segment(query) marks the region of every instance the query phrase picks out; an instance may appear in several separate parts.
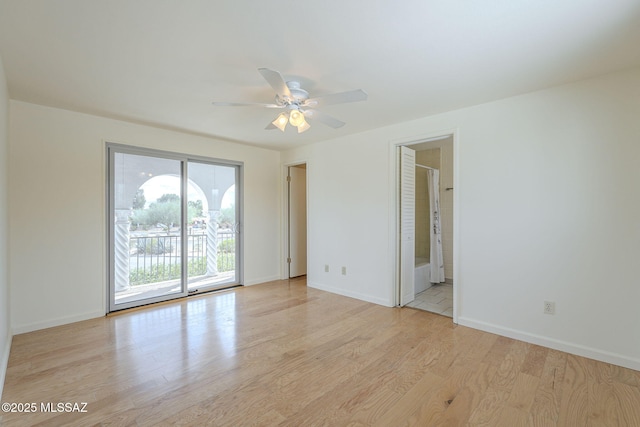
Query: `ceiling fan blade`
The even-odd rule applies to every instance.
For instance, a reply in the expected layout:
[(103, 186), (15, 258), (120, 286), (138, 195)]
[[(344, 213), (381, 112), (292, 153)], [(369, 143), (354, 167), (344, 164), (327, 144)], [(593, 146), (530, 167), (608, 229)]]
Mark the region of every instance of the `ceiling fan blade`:
[(329, 94), (327, 95), (309, 99), (304, 102), (304, 106), (310, 107), (314, 107), (334, 104), (354, 102), (365, 101), (368, 97), (367, 93), (360, 89), (349, 91), (339, 93)]
[(259, 68), (258, 70), (275, 91), (281, 98), (293, 98), (288, 87), (282, 76), (279, 72), (266, 68)]
[(339, 128), (345, 125), (345, 123), (331, 116), (321, 112), (317, 110), (304, 110), (303, 113), (306, 117), (315, 120), (317, 120), (333, 128)]
[(257, 107), (274, 108), (284, 108), (284, 106), (282, 105), (273, 104), (253, 103), (245, 103), (225, 102), (212, 102), (212, 105), (219, 106), (253, 106)]

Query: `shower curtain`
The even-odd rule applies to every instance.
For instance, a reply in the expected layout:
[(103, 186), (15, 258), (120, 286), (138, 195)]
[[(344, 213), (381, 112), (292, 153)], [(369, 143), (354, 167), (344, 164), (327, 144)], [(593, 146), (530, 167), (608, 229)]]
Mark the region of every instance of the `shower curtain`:
[(441, 224), (440, 219), (439, 192), (439, 171), (434, 169), (427, 169), (428, 180), (430, 211), (430, 283), (440, 283), (445, 281), (443, 256), (442, 247)]

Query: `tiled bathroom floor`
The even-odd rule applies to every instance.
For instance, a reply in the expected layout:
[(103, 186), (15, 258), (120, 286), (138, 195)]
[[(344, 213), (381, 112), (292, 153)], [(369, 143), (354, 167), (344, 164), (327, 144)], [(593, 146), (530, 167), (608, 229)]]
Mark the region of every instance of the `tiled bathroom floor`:
[(416, 295), (415, 299), (410, 303), (406, 306), (435, 313), (450, 317), (453, 317), (453, 284), (441, 283), (443, 284), (435, 284), (424, 291)]

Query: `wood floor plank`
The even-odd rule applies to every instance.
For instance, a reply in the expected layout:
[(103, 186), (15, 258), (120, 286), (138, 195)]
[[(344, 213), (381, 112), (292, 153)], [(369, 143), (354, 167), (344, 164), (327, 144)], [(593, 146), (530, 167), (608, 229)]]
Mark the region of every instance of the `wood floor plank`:
[(424, 401), (429, 399), (436, 394), (444, 379), (431, 373), (427, 373), (409, 390), (399, 399), (397, 403), (378, 419), (373, 425), (381, 427), (405, 425), (409, 424), (408, 414), (412, 414), (421, 406)]
[(519, 409), (510, 406), (506, 406), (500, 412), (496, 422), (495, 426), (525, 427), (529, 426), (529, 421), (528, 412), (523, 411)]
[[(474, 380), (481, 366), (475, 365), (468, 365), (465, 367), (460, 367), (452, 370), (444, 379), (442, 383), (437, 389), (430, 399), (425, 399), (421, 405), (410, 415), (407, 421), (407, 425), (451, 425), (454, 420), (457, 422), (462, 414), (457, 412), (457, 416), (445, 416), (445, 413), (456, 410), (450, 406), (460, 398), (461, 392), (466, 389), (466, 384)], [(462, 399), (466, 398), (463, 394)]]
[(494, 377), (490, 383), (493, 388), (506, 391), (509, 395), (513, 387), (520, 372), (530, 345), (526, 343), (517, 341), (510, 348), (503, 359)]
[[(640, 426), (640, 389), (626, 384), (615, 382), (613, 385), (613, 397), (612, 401), (616, 403), (615, 409), (602, 418), (603, 422), (610, 422), (611, 419), (618, 419), (621, 423), (618, 425), (631, 426)], [(608, 424), (613, 426), (613, 423)]]
[(617, 366), (611, 364), (611, 374), (612, 380), (625, 384), (636, 387), (640, 387), (640, 371), (635, 371)]
[(556, 425), (559, 416), (561, 399), (564, 381), (564, 375), (566, 366), (567, 354), (551, 349), (547, 353), (547, 355), (534, 400), (530, 409), (530, 424), (534, 426), (548, 426)]
[(594, 381), (590, 381), (588, 387), (589, 406), (588, 409), (588, 426), (597, 427), (601, 427), (613, 425), (622, 425), (617, 416), (618, 412), (617, 404), (612, 385), (600, 383)]
[(488, 426), (640, 425), (640, 372), (634, 371), (456, 325), (448, 318), (412, 309), (388, 308), (306, 287), (305, 279), (273, 282), (251, 287), (242, 287), (17, 336), (13, 338), (2, 398), (2, 402), (87, 402), (87, 413), (44, 412), (0, 414), (1, 426), (160, 426), (164, 425), (269, 426), (395, 426), (399, 425)]
[(508, 397), (508, 392), (502, 389), (489, 386), (483, 395), (481, 400), (472, 412), (468, 424), (471, 426), (498, 426), (498, 420), (500, 419), (502, 410), (506, 407), (505, 402)]
[(522, 372), (519, 372), (517, 376), (506, 403), (510, 407), (517, 409), (525, 413), (528, 413), (534, 401), (539, 382), (539, 378), (535, 376)]
[(536, 345), (531, 345), (525, 359), (523, 363), (522, 370), (523, 373), (537, 377), (541, 376), (543, 372), (549, 349)]
[[(498, 367), (483, 398), (472, 413), (469, 421), (471, 425), (478, 426), (483, 426), (498, 425), (502, 412), (506, 405), (507, 400), (515, 383), (527, 353), (529, 344), (515, 341), (507, 343), (507, 346), (503, 346), (504, 340), (498, 340), (497, 345), (492, 348), (493, 351), (504, 356), (499, 361), (501, 362)], [(487, 355), (492, 354), (491, 350)], [(498, 360), (493, 360), (494, 364)]]
[(566, 369), (564, 377), (563, 390), (558, 422), (559, 425), (588, 425), (588, 406), (589, 402), (588, 395), (588, 365), (584, 359), (577, 356), (568, 355)]
[(464, 386), (452, 400), (445, 411), (434, 418), (434, 425), (453, 426), (462, 426), (467, 424), (473, 412), (485, 395), (491, 380), (494, 376), (497, 370), (497, 366), (484, 362), (480, 362), (467, 368), (472, 373), (464, 378)]

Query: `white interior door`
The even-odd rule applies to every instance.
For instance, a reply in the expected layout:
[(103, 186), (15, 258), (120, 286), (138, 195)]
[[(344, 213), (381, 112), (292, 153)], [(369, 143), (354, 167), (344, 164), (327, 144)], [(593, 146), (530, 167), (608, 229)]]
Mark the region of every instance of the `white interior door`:
[(400, 146), (398, 151), (399, 163), (399, 229), (400, 241), (399, 268), (400, 272), (399, 276), (400, 280), (400, 305), (403, 306), (414, 300), (415, 296), (414, 269), (415, 271), (415, 151), (405, 146)]
[(289, 207), (289, 278), (301, 276), (307, 274), (307, 219), (306, 196), (306, 168), (304, 164), (288, 167)]

